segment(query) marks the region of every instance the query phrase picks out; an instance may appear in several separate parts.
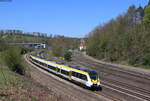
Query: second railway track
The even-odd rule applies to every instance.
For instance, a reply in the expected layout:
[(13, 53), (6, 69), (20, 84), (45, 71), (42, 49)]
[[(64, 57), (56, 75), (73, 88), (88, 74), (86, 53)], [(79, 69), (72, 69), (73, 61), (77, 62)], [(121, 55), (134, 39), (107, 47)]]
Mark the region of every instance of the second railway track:
[[(134, 98), (135, 98), (135, 101), (137, 100), (142, 101), (150, 101), (150, 90), (145, 88), (145, 86), (141, 86), (141, 87), (131, 85), (126, 82), (127, 83), (125, 83), (120, 80), (115, 80), (108, 77), (108, 78), (104, 76), (101, 78), (103, 79), (103, 83), (102, 83), (104, 87), (108, 87), (113, 89), (117, 92), (117, 91), (121, 94), (122, 92), (122, 96), (124, 94), (125, 96), (129, 96), (128, 100)], [(107, 75), (111, 75), (120, 76), (120, 79), (122, 76), (122, 79), (126, 78), (126, 79), (136, 82), (141, 83), (141, 84), (149, 86), (150, 84), (150, 79), (148, 77), (144, 77), (147, 75), (143, 75), (137, 74), (131, 73), (128, 71), (124, 71), (110, 68), (106, 68), (104, 69), (108, 69), (108, 71), (106, 70), (104, 70)], [(75, 64), (79, 64), (83, 66), (91, 68), (97, 70), (93, 67), (95, 66), (95, 67), (99, 66), (99, 63), (94, 63), (96, 62), (92, 63), (90, 60), (86, 59), (82, 59), (81, 55), (80, 57), (78, 57), (72, 60), (76, 61), (75, 62)], [(102, 70), (105, 68), (103, 66)], [(112, 73), (114, 72), (112, 71), (118, 71), (116, 72)], [(100, 68), (99, 68), (100, 70), (102, 69)], [(102, 66), (101, 64), (100, 66)], [(133, 99), (132, 101), (134, 101)], [(116, 74), (117, 73), (119, 74)]]

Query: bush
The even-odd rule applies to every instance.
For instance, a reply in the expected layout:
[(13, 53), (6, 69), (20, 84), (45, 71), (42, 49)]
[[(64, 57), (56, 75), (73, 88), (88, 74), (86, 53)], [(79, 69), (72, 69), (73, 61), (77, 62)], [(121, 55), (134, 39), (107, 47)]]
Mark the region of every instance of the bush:
[(0, 52), (6, 50), (8, 45), (6, 43), (4, 40), (0, 39)]
[(145, 54), (145, 55), (142, 59), (142, 64), (145, 65), (149, 65), (150, 67), (150, 53), (149, 53)]
[(25, 54), (29, 52), (33, 51), (33, 49), (29, 47), (25, 47), (21, 46), (20, 48), (19, 46), (21, 55)]
[(9, 68), (11, 70), (22, 75), (26, 74), (25, 73), (25, 69), (22, 64), (21, 51), (20, 53), (21, 50), (17, 47), (10, 47), (4, 52), (3, 53), (3, 58), (4, 62)]
[(72, 52), (68, 51), (66, 51), (64, 55), (64, 59), (67, 61), (71, 61)]

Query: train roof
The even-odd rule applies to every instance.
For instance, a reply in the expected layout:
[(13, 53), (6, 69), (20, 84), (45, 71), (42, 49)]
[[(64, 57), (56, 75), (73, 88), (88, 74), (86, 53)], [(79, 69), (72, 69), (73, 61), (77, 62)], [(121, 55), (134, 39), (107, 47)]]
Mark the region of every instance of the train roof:
[(72, 68), (78, 70), (79, 70), (90, 73), (96, 73), (96, 72), (90, 69), (76, 65), (67, 65), (61, 62), (57, 61), (56, 62), (52, 60), (45, 58), (44, 58), (40, 56), (37, 56), (33, 55), (31, 56), (37, 57), (43, 59), (47, 61), (50, 61), (60, 65), (67, 66), (67, 67)]
[(96, 72), (90, 69), (83, 67), (81, 67), (77, 65), (69, 65), (69, 67), (80, 70), (90, 73), (93, 72), (97, 73)]
[(40, 56), (31, 55), (35, 57), (36, 57), (49, 61), (53, 61), (54, 63), (54, 61)]

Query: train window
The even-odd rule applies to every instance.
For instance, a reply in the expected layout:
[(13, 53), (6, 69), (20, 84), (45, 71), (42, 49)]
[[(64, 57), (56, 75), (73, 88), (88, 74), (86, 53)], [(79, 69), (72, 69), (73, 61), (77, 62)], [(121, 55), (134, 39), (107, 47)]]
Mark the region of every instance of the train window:
[(44, 65), (42, 64), (44, 63), (40, 62), (41, 65)]
[(34, 63), (35, 62), (37, 61), (33, 59)]
[(44, 66), (47, 67), (47, 65), (48, 64), (44, 63)]
[(60, 70), (61, 69), (57, 68), (57, 72), (60, 72)]
[(75, 76), (75, 72), (72, 71), (72, 76)]
[(48, 69), (49, 68), (53, 70), (56, 70), (56, 68), (52, 66), (48, 65)]
[(76, 77), (76, 72), (72, 71), (72, 76)]
[(35, 61), (39, 64), (40, 64), (40, 61)]
[(36, 63), (39, 63), (37, 62), (39, 61), (35, 60)]
[(81, 80), (82, 77), (82, 74), (78, 74), (78, 76)]
[(69, 75), (69, 72), (64, 70), (61, 70), (61, 73), (65, 75)]
[(87, 80), (87, 79), (86, 75), (75, 72), (72, 72), (72, 76), (79, 78), (83, 80)]
[(43, 66), (45, 66), (45, 63), (42, 63)]
[(36, 63), (39, 63), (37, 62), (39, 61), (35, 60)]
[(83, 74), (80, 74), (80, 79), (85, 80), (87, 80), (87, 76)]
[(44, 64), (42, 61), (41, 63), (42, 67)]
[(79, 78), (80, 74), (81, 73), (76, 73), (76, 77)]
[(39, 61), (40, 66), (41, 64), (41, 62)]

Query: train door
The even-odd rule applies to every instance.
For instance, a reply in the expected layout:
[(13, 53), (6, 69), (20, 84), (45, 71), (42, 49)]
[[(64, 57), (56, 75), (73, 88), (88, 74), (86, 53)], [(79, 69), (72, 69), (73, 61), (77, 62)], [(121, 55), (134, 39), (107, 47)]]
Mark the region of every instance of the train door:
[(69, 80), (72, 80), (71, 75), (72, 77), (72, 72), (70, 70), (69, 73)]

